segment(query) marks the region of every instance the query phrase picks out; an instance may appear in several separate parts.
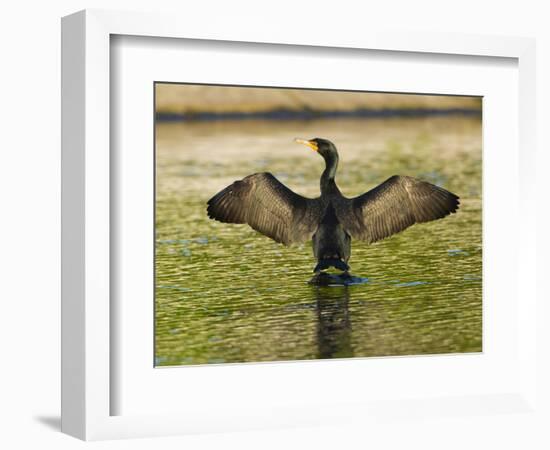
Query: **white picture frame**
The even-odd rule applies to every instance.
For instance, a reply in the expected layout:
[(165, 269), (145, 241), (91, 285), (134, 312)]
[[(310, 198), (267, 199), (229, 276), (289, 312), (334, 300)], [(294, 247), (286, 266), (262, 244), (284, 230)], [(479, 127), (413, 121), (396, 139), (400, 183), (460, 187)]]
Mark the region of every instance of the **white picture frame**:
[[(219, 404), (216, 413), (187, 411), (169, 413), (112, 415), (113, 391), (119, 388), (111, 377), (112, 352), (111, 339), (115, 332), (110, 301), (114, 282), (111, 278), (111, 186), (117, 176), (110, 168), (111, 123), (110, 110), (113, 94), (110, 89), (111, 36), (115, 35), (324, 47), (332, 50), (363, 49), (425, 55), (438, 54), (509, 58), (517, 60), (519, 81), (518, 116), (520, 174), (517, 195), (525, 200), (518, 207), (522, 239), (517, 252), (517, 283), (524, 287), (518, 307), (517, 326), (520, 365), (514, 390), (460, 398), (426, 398), (400, 402), (400, 417), (414, 416), (420, 410), (443, 415), (495, 414), (505, 408), (521, 414), (536, 414), (539, 407), (536, 402), (536, 312), (532, 260), (536, 238), (527, 230), (534, 229), (533, 186), (527, 175), (534, 169), (535, 78), (535, 47), (533, 39), (445, 34), (414, 34), (378, 31), (362, 32), (355, 30), (330, 36), (311, 29), (307, 36), (297, 30), (274, 30), (253, 22), (236, 30), (222, 20), (209, 28), (180, 16), (88, 10), (65, 17), (62, 23), (62, 104), (63, 108), (62, 161), (62, 431), (85, 440), (157, 436), (214, 431), (228, 431), (328, 423), (337, 420), (375, 420), (377, 416), (390, 417), (397, 400), (335, 404), (330, 412), (308, 404), (299, 408), (278, 405), (270, 411), (246, 411), (234, 414), (235, 405)], [(267, 370), (278, 370), (273, 364)]]

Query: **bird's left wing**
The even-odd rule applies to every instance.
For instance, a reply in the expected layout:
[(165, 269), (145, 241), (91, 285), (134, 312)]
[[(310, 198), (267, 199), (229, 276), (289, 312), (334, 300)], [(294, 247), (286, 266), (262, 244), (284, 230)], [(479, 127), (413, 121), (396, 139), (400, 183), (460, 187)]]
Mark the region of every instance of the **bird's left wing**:
[(373, 189), (355, 198), (350, 199), (341, 206), (337, 214), (345, 229), (353, 238), (366, 241), (370, 243), (383, 239), (401, 231), (416, 223), (426, 222), (442, 218), (456, 211), (459, 206), (459, 197), (451, 192), (427, 182), (412, 177), (395, 175)]
[(276, 241), (287, 245), (305, 241), (311, 238), (317, 227), (320, 213), (319, 199), (308, 199), (295, 193), (280, 182), (271, 174), (266, 172), (253, 174), (235, 182), (218, 193), (207, 202), (207, 212), (209, 217), (222, 222), (233, 223), (246, 223), (254, 229)]

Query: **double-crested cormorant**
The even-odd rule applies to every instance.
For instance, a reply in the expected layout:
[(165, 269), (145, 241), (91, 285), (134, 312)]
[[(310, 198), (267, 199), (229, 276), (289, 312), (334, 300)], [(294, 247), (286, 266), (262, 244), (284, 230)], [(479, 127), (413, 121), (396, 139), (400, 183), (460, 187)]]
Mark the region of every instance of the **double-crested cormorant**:
[(285, 245), (304, 242), (312, 238), (314, 255), (317, 260), (314, 272), (318, 273), (333, 266), (348, 275), (348, 262), (351, 252), (351, 238), (361, 240), (371, 244), (401, 231), (416, 223), (420, 223), (442, 218), (456, 211), (459, 206), (459, 197), (445, 189), (409, 176), (394, 175), (373, 189), (355, 198), (344, 198), (335, 182), (335, 176), (338, 164), (338, 153), (333, 143), (325, 139), (315, 138), (310, 140), (296, 139), (295, 141), (310, 147), (324, 158), (326, 166), (320, 180), (321, 195), (317, 198), (309, 199), (295, 193), (280, 182), (271, 174), (266, 172), (253, 174), (235, 182), (218, 193), (208, 201), (207, 212), (209, 217), (222, 222), (239, 224), (246, 223), (254, 229), (276, 241)]

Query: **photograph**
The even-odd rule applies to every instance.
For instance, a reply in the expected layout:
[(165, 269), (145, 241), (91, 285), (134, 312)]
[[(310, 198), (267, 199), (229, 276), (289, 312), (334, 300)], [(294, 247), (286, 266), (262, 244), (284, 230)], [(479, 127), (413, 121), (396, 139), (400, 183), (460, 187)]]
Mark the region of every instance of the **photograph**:
[(295, 87), (213, 85), (158, 81), (154, 83), (155, 226), (154, 365), (160, 367), (332, 359), (476, 353), (483, 352), (482, 293), (482, 97), (472, 96), (315, 89)]

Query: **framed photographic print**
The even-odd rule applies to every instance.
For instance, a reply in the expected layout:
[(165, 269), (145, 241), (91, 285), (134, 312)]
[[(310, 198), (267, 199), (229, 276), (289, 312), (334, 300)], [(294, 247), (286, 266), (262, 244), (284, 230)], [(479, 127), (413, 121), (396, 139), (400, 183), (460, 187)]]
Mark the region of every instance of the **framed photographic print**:
[[(418, 95), (286, 88), (215, 86), (156, 82), (155, 87), (155, 218), (155, 365), (167, 366), (400, 355), (480, 352), (482, 348), (482, 275), (481, 231), (482, 101), (480, 97)], [(416, 224), (431, 221), (393, 239), (388, 238)], [(293, 135), (322, 136), (311, 140), (292, 139)], [(462, 194), (461, 200), (443, 187)], [(348, 199), (340, 189), (356, 194)]]
[(207, 30), (185, 18), (146, 14), (87, 11), (63, 18), (63, 431), (85, 440), (342, 423), (368, 423), (424, 417), (490, 415), (506, 410), (521, 414), (532, 411), (535, 392), (535, 295), (528, 287), (519, 295), (518, 286), (532, 286), (529, 253), (535, 244), (526, 232), (534, 219), (528, 203), (518, 203), (532, 188), (528, 178), (533, 159), (531, 125), (534, 114), (534, 44), (530, 39), (379, 32), (301, 35), (270, 29), (219, 27)]

